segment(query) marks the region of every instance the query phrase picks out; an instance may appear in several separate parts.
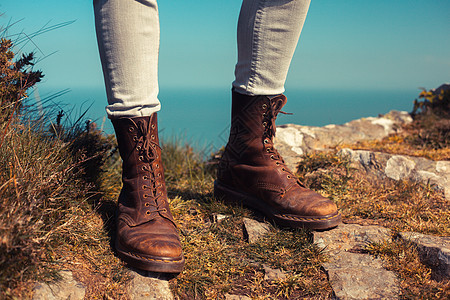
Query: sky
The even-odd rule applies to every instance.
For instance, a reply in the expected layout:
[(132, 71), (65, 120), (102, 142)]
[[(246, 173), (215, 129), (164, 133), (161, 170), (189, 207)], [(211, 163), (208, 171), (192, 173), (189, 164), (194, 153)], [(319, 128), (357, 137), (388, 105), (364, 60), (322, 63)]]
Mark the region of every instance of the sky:
[[(313, 0), (306, 21), (290, 70), (286, 84), (286, 89), (373, 89), (377, 90), (431, 88), (450, 81), (450, 0), (382, 0), (372, 1), (328, 0)], [(241, 0), (172, 0), (159, 2), (161, 29), (159, 76), (161, 88), (199, 88), (218, 87), (230, 89), (236, 60), (236, 27)], [(20, 33), (30, 35), (45, 26), (51, 26), (70, 21), (75, 21), (69, 25), (32, 38), (19, 46), (22, 51), (35, 51), (39, 61), (35, 67), (44, 71), (45, 79), (41, 85), (58, 88), (93, 88), (104, 87), (93, 22), (92, 0), (63, 1), (59, 0), (1, 0), (0, 5), (0, 27), (5, 28), (10, 25), (2, 35), (14, 39)]]

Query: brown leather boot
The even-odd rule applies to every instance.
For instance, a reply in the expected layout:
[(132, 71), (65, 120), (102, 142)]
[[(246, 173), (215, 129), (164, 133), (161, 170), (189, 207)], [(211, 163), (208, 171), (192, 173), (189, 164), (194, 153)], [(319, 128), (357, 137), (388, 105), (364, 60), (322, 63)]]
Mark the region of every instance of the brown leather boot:
[(265, 96), (251, 96), (243, 95), (233, 91), (232, 112), (232, 121), (229, 140), (219, 164), (217, 179), (215, 183), (215, 196), (226, 201), (241, 203), (264, 214), (280, 225), (292, 227), (305, 227), (313, 229), (328, 229), (336, 226), (342, 221), (335, 204), (330, 200), (313, 191), (307, 189), (287, 167), (279, 153), (274, 149), (273, 140), (275, 133), (275, 121), (278, 114), (287, 101), (284, 95), (271, 97)]
[(131, 266), (141, 269), (156, 272), (178, 273), (182, 271), (185, 262), (175, 222), (169, 208), (161, 158), (161, 149), (159, 145), (157, 122), (157, 114), (155, 113), (148, 117), (123, 118), (111, 121), (114, 126), (123, 163), (123, 172), (122, 176), (123, 186), (119, 198), (117, 223), (116, 248), (118, 255)]

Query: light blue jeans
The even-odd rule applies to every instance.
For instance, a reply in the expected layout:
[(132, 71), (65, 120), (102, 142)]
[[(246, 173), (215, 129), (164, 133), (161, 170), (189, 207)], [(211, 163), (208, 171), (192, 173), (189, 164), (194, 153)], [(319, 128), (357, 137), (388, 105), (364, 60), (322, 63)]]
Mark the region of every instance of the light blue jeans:
[[(160, 110), (160, 103), (158, 99), (158, 58), (160, 33), (157, 0), (94, 0), (95, 22), (99, 49), (108, 99), (107, 113), (110, 119), (128, 117), (147, 116)], [(276, 95), (284, 92), (284, 85), (292, 57), (294, 53), (311, 0), (243, 0), (238, 23), (237, 37), (238, 47), (238, 60), (235, 70), (235, 80), (232, 84), (237, 92), (249, 95)]]

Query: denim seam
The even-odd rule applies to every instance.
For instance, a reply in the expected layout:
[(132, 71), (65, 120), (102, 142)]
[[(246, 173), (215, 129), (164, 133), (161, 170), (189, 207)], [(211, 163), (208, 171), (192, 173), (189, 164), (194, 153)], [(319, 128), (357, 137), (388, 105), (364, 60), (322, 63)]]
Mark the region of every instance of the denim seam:
[(257, 79), (257, 73), (256, 71), (259, 65), (260, 43), (259, 44), (261, 29), (262, 19), (265, 12), (264, 9), (266, 0), (260, 0), (258, 10), (255, 17), (254, 26), (254, 32), (252, 42), (252, 60), (250, 68), (250, 74), (248, 84), (248, 91), (251, 93), (256, 83), (255, 82)]

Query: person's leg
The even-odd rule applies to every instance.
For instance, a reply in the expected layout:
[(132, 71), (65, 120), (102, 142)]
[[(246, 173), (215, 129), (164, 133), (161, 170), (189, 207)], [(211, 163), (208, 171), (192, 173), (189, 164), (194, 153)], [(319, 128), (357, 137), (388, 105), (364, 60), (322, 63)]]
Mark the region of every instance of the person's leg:
[(157, 115), (160, 105), (157, 98), (158, 90), (157, 72), (159, 40), (159, 29), (158, 12), (156, 0), (94, 0), (95, 19), (99, 48), (103, 69), (108, 100), (107, 113), (114, 126), (121, 156), (123, 161), (122, 188), (118, 202), (117, 230), (115, 245), (118, 255), (131, 266), (141, 269), (157, 272), (182, 272), (184, 260), (176, 226), (169, 208), (165, 183), (158, 136)]
[(159, 41), (160, 34), (158, 9), (156, 0), (94, 0), (95, 21), (99, 50), (103, 71), (108, 101), (107, 112), (109, 119), (115, 119), (129, 117), (148, 116), (160, 110), (160, 103), (158, 99), (158, 63)]
[(238, 47), (238, 60), (235, 70), (235, 80), (233, 84), (234, 90), (242, 94), (251, 95), (276, 95), (284, 92), (284, 85), (290, 64), (309, 8), (310, 0), (243, 0), (238, 23), (237, 37)]
[(232, 102), (232, 119), (229, 140), (219, 165), (215, 189), (216, 197), (228, 201), (241, 203), (263, 213), (281, 225), (293, 227), (306, 227), (314, 229), (325, 229), (337, 226), (341, 219), (336, 206), (332, 201), (306, 188), (287, 167), (278, 152), (274, 149), (273, 138), (275, 134), (275, 120), (287, 100), (282, 94), (287, 73), (309, 5), (309, 0), (244, 0), (238, 24), (238, 62), (236, 66), (236, 79), (233, 83)]

